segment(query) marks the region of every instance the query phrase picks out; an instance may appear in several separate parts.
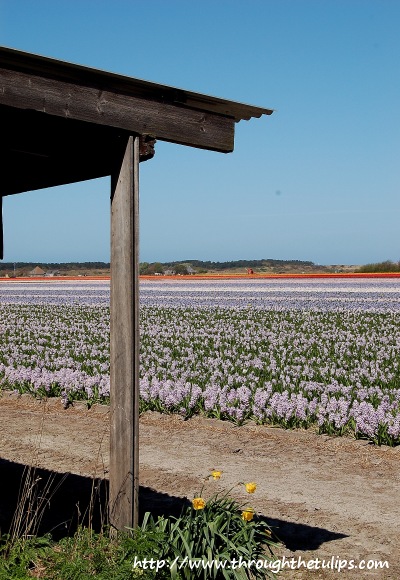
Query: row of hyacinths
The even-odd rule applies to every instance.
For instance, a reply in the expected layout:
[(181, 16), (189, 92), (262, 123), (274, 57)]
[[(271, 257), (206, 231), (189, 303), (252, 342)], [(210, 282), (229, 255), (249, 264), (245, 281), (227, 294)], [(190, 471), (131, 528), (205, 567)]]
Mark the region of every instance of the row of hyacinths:
[[(142, 282), (141, 287), (141, 359), (140, 374), (141, 408), (189, 416), (198, 413), (242, 423), (247, 420), (286, 427), (317, 427), (320, 433), (343, 435), (348, 433), (381, 444), (400, 444), (400, 378), (399, 361), (400, 331), (400, 283), (395, 280), (358, 280), (216, 281)], [(4, 388), (46, 396), (61, 396), (65, 403), (80, 399), (109, 402), (109, 284), (100, 282), (23, 284), (9, 282), (0, 284), (0, 385)]]

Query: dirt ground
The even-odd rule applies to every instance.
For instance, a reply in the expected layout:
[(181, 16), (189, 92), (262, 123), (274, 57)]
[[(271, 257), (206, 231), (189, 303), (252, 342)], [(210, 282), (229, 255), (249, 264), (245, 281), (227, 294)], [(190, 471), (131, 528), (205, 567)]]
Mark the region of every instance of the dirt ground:
[[(172, 498), (193, 498), (200, 489), (204, 478), (213, 468), (223, 470), (223, 477), (218, 482), (208, 481), (203, 493), (205, 499), (217, 489), (229, 488), (239, 482), (257, 481), (257, 490), (253, 497), (243, 493), (243, 486), (237, 486), (232, 493), (266, 518), (282, 542), (276, 553), (281, 557), (309, 560), (318, 558), (327, 562), (337, 558), (351, 560), (388, 560), (390, 568), (383, 571), (327, 571), (285, 570), (280, 578), (378, 578), (392, 580), (400, 578), (400, 501), (400, 448), (376, 447), (365, 442), (317, 435), (311, 431), (289, 431), (250, 424), (238, 427), (226, 422), (198, 417), (185, 421), (180, 417), (148, 412), (140, 418), (140, 485), (146, 490), (152, 490), (167, 502)], [(95, 406), (88, 411), (81, 403), (65, 410), (58, 399), (40, 403), (24, 395), (18, 398), (3, 393), (0, 399), (0, 456), (3, 466), (32, 465), (59, 473), (70, 473), (78, 476), (108, 478), (108, 456), (109, 415), (107, 407)]]

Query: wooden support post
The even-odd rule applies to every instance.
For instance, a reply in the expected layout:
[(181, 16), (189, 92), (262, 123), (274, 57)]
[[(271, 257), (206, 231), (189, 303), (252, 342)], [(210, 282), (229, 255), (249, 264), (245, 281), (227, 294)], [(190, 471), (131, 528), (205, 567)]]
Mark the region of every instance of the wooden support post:
[(112, 177), (111, 206), (111, 305), (110, 362), (110, 472), (109, 513), (111, 526), (119, 530), (137, 525), (138, 514), (139, 468), (138, 454), (139, 386), (139, 284), (138, 280), (139, 256), (139, 136), (131, 136), (127, 140), (119, 166)]

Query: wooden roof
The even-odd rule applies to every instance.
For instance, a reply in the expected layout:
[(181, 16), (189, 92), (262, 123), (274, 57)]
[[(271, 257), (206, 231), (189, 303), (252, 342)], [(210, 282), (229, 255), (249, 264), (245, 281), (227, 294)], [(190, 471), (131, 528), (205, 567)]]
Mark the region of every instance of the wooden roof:
[(223, 152), (232, 152), (234, 144), (234, 124), (239, 121), (271, 114), (273, 110), (239, 103), (48, 58), (7, 48), (0, 47), (0, 153), (2, 160), (2, 173), (0, 181), (0, 196), (104, 176), (112, 173), (114, 161), (129, 134), (147, 135), (159, 140)]

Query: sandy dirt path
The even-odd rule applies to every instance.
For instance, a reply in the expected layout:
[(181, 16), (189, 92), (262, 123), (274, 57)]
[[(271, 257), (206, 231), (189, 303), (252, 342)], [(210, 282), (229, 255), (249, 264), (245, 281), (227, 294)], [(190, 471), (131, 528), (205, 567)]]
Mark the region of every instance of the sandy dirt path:
[[(146, 412), (140, 419), (140, 484), (161, 494), (192, 498), (201, 487), (203, 478), (214, 468), (224, 470), (220, 482), (208, 482), (204, 491), (205, 498), (215, 490), (233, 486), (240, 481), (255, 481), (258, 485), (257, 492), (250, 498), (239, 485), (233, 492), (238, 500), (248, 502), (261, 514), (265, 516), (283, 542), (277, 555), (308, 560), (317, 558), (331, 561), (332, 557), (353, 560), (388, 560), (390, 569), (382, 571), (345, 571), (340, 574), (323, 571), (285, 571), (282, 578), (379, 578), (393, 580), (400, 578), (400, 471), (400, 448), (375, 447), (363, 441), (315, 435), (313, 431), (288, 431), (250, 424), (240, 427), (226, 422), (198, 417), (185, 421), (179, 417)], [(18, 398), (3, 395), (0, 399), (0, 459), (20, 464), (32, 464), (58, 472), (66, 472), (88, 477), (108, 477), (108, 451), (109, 415), (106, 407), (95, 406), (89, 410), (79, 406), (64, 410), (59, 401), (39, 402), (25, 396)]]

